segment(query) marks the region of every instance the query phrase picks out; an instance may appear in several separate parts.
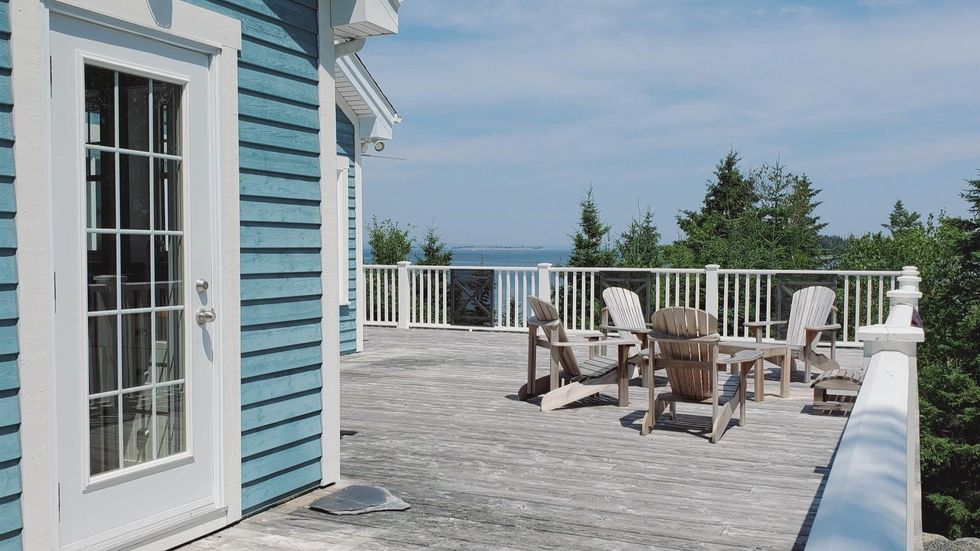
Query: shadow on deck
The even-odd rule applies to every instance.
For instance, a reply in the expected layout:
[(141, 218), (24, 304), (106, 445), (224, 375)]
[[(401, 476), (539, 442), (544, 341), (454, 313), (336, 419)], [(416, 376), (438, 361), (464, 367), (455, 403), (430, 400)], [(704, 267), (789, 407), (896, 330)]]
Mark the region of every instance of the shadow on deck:
[[(381, 484), (413, 505), (408, 512), (334, 518), (305, 509), (311, 500), (334, 490), (330, 487), (302, 496), (191, 545), (190, 549), (408, 549), (427, 547), (451, 549), (802, 549), (846, 418), (809, 414), (810, 391), (798, 370), (788, 399), (778, 399), (778, 372), (768, 372), (765, 402), (749, 401), (746, 427), (732, 426), (718, 444), (710, 444), (704, 436), (708, 406), (679, 404), (677, 422), (659, 423), (651, 436), (639, 437), (638, 428), (646, 402), (643, 388), (631, 387), (631, 406), (619, 409), (612, 399), (592, 398), (585, 405), (542, 414), (534, 404), (516, 401), (516, 391), (526, 378), (526, 342), (524, 334), (367, 328), (365, 351), (342, 361), (342, 483)], [(862, 363), (859, 350), (840, 350), (841, 365), (857, 369)], [(539, 373), (546, 372), (546, 359), (539, 358)]]

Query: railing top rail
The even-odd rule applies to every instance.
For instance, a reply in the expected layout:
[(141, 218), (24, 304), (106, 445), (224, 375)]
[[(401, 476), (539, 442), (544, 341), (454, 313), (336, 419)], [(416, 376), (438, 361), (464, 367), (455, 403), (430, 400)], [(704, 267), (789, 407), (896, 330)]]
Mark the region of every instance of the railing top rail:
[(705, 272), (705, 268), (636, 268), (614, 267), (553, 267), (549, 269), (553, 272), (639, 272), (662, 273), (671, 273), (692, 274)]
[[(873, 276), (896, 277), (902, 275), (902, 271), (890, 270), (798, 270), (776, 269), (727, 269), (723, 268), (716, 271), (720, 274), (755, 275), (825, 275), (848, 276)], [(556, 272), (639, 272), (693, 274), (706, 272), (706, 268), (643, 268), (621, 267), (582, 267), (552, 266), (549, 271)], [(449, 270), (453, 269), (470, 270), (520, 271), (534, 272), (538, 270), (538, 266), (515, 266), (461, 265), (439, 266), (415, 264), (410, 264), (406, 266), (411, 270), (425, 269), (434, 270)], [(365, 269), (397, 269), (397, 265), (364, 264)]]
[(719, 269), (718, 273), (724, 275), (724, 274), (777, 275), (827, 275), (850, 276), (898, 276), (902, 275), (902, 271), (866, 270), (795, 270), (773, 269)]

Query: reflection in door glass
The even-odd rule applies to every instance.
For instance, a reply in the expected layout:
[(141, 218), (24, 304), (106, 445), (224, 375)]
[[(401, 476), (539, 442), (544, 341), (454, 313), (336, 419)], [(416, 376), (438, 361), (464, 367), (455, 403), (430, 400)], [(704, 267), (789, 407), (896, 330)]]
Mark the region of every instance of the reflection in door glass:
[(184, 184), (180, 168), (181, 86), (93, 66), (85, 66), (85, 181), (86, 211), (85, 224), (87, 256), (88, 318), (87, 328), (89, 351), (87, 360), (89, 475), (104, 474), (186, 451), (186, 321), (184, 313), (182, 197)]

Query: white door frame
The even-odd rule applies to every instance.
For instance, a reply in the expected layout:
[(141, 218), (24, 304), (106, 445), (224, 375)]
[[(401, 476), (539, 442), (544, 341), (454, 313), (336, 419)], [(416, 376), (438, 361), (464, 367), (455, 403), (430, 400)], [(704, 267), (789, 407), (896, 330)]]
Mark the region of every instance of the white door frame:
[(163, 549), (214, 530), (241, 518), (240, 455), (240, 293), (237, 56), (241, 46), (240, 21), (178, 0), (13, 0), (11, 8), (14, 120), (18, 212), (16, 227), (19, 238), (18, 279), (21, 411), (23, 547), (30, 549), (59, 548), (57, 443), (54, 346), (53, 246), (50, 117), (50, 94), (48, 54), (49, 14), (60, 13), (159, 40), (212, 56), (211, 76), (214, 122), (211, 137), (217, 157), (212, 188), (217, 214), (212, 229), (216, 266), (220, 266), (221, 280), (212, 299), (219, 314), (215, 326), (221, 345), (215, 349), (216, 377), (215, 413), (218, 438), (216, 449), (218, 497), (225, 515), (188, 529), (178, 525), (147, 544), (147, 548)]

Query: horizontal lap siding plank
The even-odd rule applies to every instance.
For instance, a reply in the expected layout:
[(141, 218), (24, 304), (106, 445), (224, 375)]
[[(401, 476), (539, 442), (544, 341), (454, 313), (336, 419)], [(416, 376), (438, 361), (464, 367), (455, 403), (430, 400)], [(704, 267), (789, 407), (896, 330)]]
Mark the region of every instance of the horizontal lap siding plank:
[(244, 62), (239, 65), (239, 88), (244, 91), (253, 92), (276, 97), (297, 103), (307, 105), (315, 109), (318, 101), (318, 91), (316, 83), (302, 78), (295, 78), (258, 66), (254, 66)]
[[(320, 272), (320, 187), (316, 3), (308, 0), (190, 0), (197, 5), (241, 20), (244, 45), (239, 57), (239, 114), (241, 219), (242, 391), (242, 507), (247, 515), (320, 483), (319, 457), (322, 319)], [(299, 449), (298, 455), (269, 450)]]
[(308, 343), (300, 345), (269, 350), (268, 349), (244, 354), (242, 358), (242, 375), (243, 379), (262, 376), (287, 370), (300, 368), (313, 365), (320, 365), (322, 357), (319, 343)]
[(280, 400), (257, 404), (244, 408), (242, 412), (242, 430), (245, 431), (303, 416), (313, 414), (319, 411), (322, 405), (318, 388), (307, 392), (291, 395)]
[(322, 289), (319, 273), (311, 275), (298, 275), (291, 277), (278, 275), (274, 276), (262, 276), (243, 278), (242, 283), (242, 296), (255, 299), (286, 298), (321, 295)]
[(243, 196), (250, 196), (283, 199), (314, 201), (319, 204), (320, 197), (319, 182), (318, 178), (302, 178), (294, 176), (284, 177), (265, 170), (251, 170), (243, 169), (240, 174), (240, 191)]
[(6, 0), (0, 0), (0, 549), (21, 549), (21, 485), (20, 462), (21, 458), (18, 356), (18, 314), (16, 262), (17, 238), (15, 227), (16, 213), (13, 144), (14, 137), (12, 125), (13, 111), (11, 83), (9, 4)]
[(280, 323), (292, 320), (313, 319), (319, 319), (321, 315), (320, 295), (288, 299), (283, 298), (243, 301), (241, 312), (242, 324), (249, 325)]

